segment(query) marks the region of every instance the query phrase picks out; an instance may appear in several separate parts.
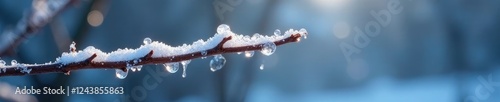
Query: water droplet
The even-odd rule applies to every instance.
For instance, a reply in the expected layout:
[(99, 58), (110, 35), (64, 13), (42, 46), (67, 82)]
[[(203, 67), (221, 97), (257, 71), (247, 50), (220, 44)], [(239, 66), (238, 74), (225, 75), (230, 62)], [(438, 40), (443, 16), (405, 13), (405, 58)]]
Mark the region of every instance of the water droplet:
[(76, 50), (76, 44), (73, 40), (72, 44), (70, 44), (70, 48), (69, 51), (71, 51), (71, 52)]
[(131, 72), (135, 72), (137, 69), (136, 68), (131, 65), (133, 64), (127, 64), (126, 67), (127, 69), (133, 71)]
[(134, 60), (134, 65), (138, 63), (138, 60)]
[(167, 63), (163, 64), (167, 71), (171, 73), (176, 73), (178, 71), (179, 67), (179, 63), (177, 62), (173, 62), (175, 63)]
[(282, 34), (280, 30), (278, 29), (277, 28), (274, 32), (274, 35), (277, 36), (281, 36)]
[(16, 60), (12, 60), (11, 62), (11, 66), (13, 66), (17, 65), (17, 61)]
[(206, 49), (205, 51), (201, 51), (201, 55), (202, 55), (201, 59), (205, 59), (207, 54), (207, 53)]
[(261, 64), (259, 68), (261, 69), (259, 70), (263, 70), (264, 68), (264, 64)]
[(229, 26), (225, 24), (222, 24), (218, 26), (217, 29), (217, 33), (220, 34), (224, 34), (231, 31), (230, 27)]
[(136, 67), (134, 68), (138, 70), (136, 71), (141, 71), (141, 70), (143, 66), (142, 65), (139, 65), (135, 66), (132, 67)]
[(116, 75), (117, 78), (121, 79), (125, 79), (127, 77), (128, 73), (128, 68), (126, 72), (120, 69), (115, 69)]
[(211, 71), (215, 72), (215, 71), (219, 70), (225, 65), (226, 61), (226, 60), (223, 56), (219, 54), (220, 55), (215, 55), (211, 61), (210, 62), (210, 67)]
[(264, 43), (262, 46), (261, 53), (267, 56), (271, 55), (275, 52), (276, 48), (276, 45), (272, 42), (266, 42), (268, 43)]
[(5, 66), (6, 62), (4, 60), (0, 60), (0, 67), (3, 66)]
[(254, 55), (254, 51), (245, 51), (245, 57), (249, 58), (253, 56)]
[(181, 63), (183, 66), (183, 72), (182, 77), (185, 78), (186, 76), (186, 72), (187, 66), (190, 62), (192, 60), (184, 60), (186, 61), (181, 61)]
[(143, 42), (145, 45), (153, 43), (152, 42), (152, 40), (148, 37), (144, 39)]
[(137, 69), (134, 67), (130, 67), (127, 69), (129, 69), (133, 72), (135, 72)]
[(202, 56), (206, 56), (207, 55), (207, 51), (202, 51), (201, 54)]
[(302, 34), (303, 37), (304, 35), (304, 39), (307, 39), (307, 33), (308, 33), (306, 29), (302, 28), (298, 31)]
[(242, 54), (242, 52), (237, 52), (237, 54)]

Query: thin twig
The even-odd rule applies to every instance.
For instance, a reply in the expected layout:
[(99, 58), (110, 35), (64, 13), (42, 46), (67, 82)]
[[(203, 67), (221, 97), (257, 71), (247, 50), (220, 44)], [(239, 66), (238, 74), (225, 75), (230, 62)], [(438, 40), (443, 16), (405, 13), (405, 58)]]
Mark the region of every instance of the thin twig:
[[(57, 63), (38, 65), (14, 66), (0, 67), (0, 69), (6, 68), (4, 72), (0, 73), (0, 77), (5, 76), (15, 76), (30, 75), (48, 73), (64, 73), (68, 75), (72, 71), (86, 69), (120, 69), (124, 71), (127, 71), (126, 67), (131, 64), (132, 65), (162, 64), (166, 63), (177, 62), (199, 58), (214, 55), (226, 53), (230, 53), (248, 51), (258, 50), (262, 49), (262, 44), (252, 45), (237, 47), (224, 47), (222, 46), (233, 37), (230, 36), (223, 39), (218, 45), (213, 48), (206, 50), (207, 54), (202, 56), (201, 51), (181, 55), (162, 57), (152, 57), (153, 53), (153, 49), (147, 54), (140, 58), (137, 58), (141, 61), (136, 63), (134, 61), (138, 59), (112, 62), (97, 62), (91, 61), (98, 56), (95, 54), (83, 61), (66, 64), (61, 63)], [(273, 43), (277, 46), (292, 42), (299, 42), (301, 35), (297, 33), (290, 36), (281, 40), (278, 40)], [(28, 73), (20, 71), (23, 69), (29, 69), (32, 70)]]
[[(22, 42), (30, 36), (34, 34), (45, 26), (50, 22), (58, 15), (65, 10), (70, 7), (70, 5), (74, 4), (78, 1), (74, 0), (70, 0), (66, 2), (64, 2), (63, 6), (55, 10), (48, 12), (53, 12), (48, 15), (47, 14), (47, 18), (40, 20), (41, 19), (36, 17), (36, 13), (40, 13), (40, 11), (37, 11), (35, 7), (33, 7), (31, 12), (20, 20), (18, 24), (16, 30), (17, 31), (12, 31), (14, 38), (11, 38), (14, 40), (9, 40), (11, 41), (4, 44), (3, 45), (5, 46), (0, 46), (0, 56), (8, 55), (14, 49)], [(45, 5), (51, 5), (50, 3), (56, 2), (57, 1), (53, 1), (49, 3), (49, 1), (42, 1), (38, 0), (40, 1), (33, 1), (33, 3), (40, 2), (45, 2)], [(59, 1), (62, 2), (64, 1)], [(38, 4), (33, 4), (36, 5)]]

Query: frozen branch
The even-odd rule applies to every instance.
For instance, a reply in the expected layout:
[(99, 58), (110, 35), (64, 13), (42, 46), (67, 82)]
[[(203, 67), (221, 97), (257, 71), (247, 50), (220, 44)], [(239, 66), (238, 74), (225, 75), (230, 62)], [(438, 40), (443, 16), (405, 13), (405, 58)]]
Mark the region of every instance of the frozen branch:
[[(290, 30), (283, 34), (279, 33), (272, 36), (265, 36), (258, 34), (256, 34), (252, 37), (235, 34), (229, 30), (229, 26), (222, 24), (218, 29), (218, 33), (206, 41), (201, 40), (197, 41), (190, 45), (185, 45), (176, 47), (172, 47), (163, 43), (155, 41), (154, 42), (147, 38), (144, 41), (145, 44), (136, 49), (119, 49), (110, 53), (105, 53), (91, 46), (88, 47), (81, 51), (77, 51), (74, 43), (71, 45), (70, 52), (66, 52), (53, 63), (39, 64), (17, 64), (14, 59), (10, 66), (5, 66), (5, 62), (0, 62), (0, 76), (15, 76), (30, 75), (46, 73), (64, 73), (68, 75), (72, 71), (86, 69), (117, 69), (117, 75), (120, 79), (119, 73), (125, 73), (125, 77), (129, 69), (133, 71), (138, 70), (144, 65), (153, 64), (163, 64), (167, 67), (171, 67), (172, 63), (178, 65), (179, 62), (184, 65), (184, 71), (190, 60), (198, 58), (205, 58), (209, 56), (215, 56), (211, 63), (211, 67), (217, 67), (211, 71), (219, 70), (225, 64), (225, 59), (219, 54), (229, 53), (248, 52), (256, 50), (260, 50), (265, 55), (271, 55), (275, 50), (277, 46), (283, 45), (292, 42), (298, 42), (301, 38), (307, 36), (307, 32), (304, 28), (299, 31), (290, 29)], [(173, 73), (177, 71), (177, 69), (166, 69)]]
[(66, 9), (72, 4), (73, 4), (77, 1), (75, 0), (33, 0), (32, 9), (30, 13), (26, 15), (20, 20), (16, 26), (16, 28), (11, 31), (6, 31), (0, 38), (4, 38), (0, 40), (0, 56), (5, 55), (7, 54), (22, 42), (28, 37), (36, 33), (33, 33), (41, 29), (51, 21), (55, 18), (55, 16), (59, 14)]

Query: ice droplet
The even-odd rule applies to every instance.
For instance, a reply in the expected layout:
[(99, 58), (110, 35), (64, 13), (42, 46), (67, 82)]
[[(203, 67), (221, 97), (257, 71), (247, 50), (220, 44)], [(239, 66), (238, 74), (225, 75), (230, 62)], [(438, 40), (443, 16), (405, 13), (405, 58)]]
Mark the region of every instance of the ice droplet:
[(201, 52), (202, 56), (206, 56), (207, 55), (207, 51), (203, 51)]
[(259, 70), (263, 70), (264, 68), (264, 64), (261, 64), (259, 68), (261, 69)]
[(136, 67), (130, 67), (129, 69), (133, 72), (137, 71), (138, 70), (134, 68)]
[(152, 42), (152, 40), (148, 37), (144, 39), (143, 42), (145, 45), (153, 43)]
[(178, 71), (179, 67), (179, 63), (177, 62), (173, 62), (175, 63), (167, 63), (163, 64), (166, 69), (169, 73), (176, 73)]
[(185, 78), (186, 76), (186, 72), (187, 66), (190, 62), (192, 60), (184, 60), (186, 61), (181, 61), (181, 63), (183, 66), (183, 72), (182, 77)]
[(128, 73), (128, 69), (126, 69), (127, 71), (126, 72), (120, 69), (115, 69), (116, 75), (117, 78), (121, 79), (125, 79), (127, 77)]
[(206, 49), (205, 51), (201, 51), (201, 52), (202, 57), (200, 58), (205, 59), (206, 57), (207, 53)]
[(274, 35), (277, 36), (281, 36), (282, 34), (280, 30), (278, 29), (277, 28), (274, 32)]
[(275, 52), (276, 48), (276, 44), (275, 46), (274, 42), (266, 42), (268, 43), (264, 43), (262, 46), (261, 53), (267, 56), (273, 55), (272, 54)]
[(0, 60), (0, 67), (5, 66), (6, 62), (4, 60)]
[(76, 44), (73, 40), (72, 44), (70, 44), (70, 49), (69, 50), (70, 52), (76, 50)]
[(17, 61), (16, 60), (12, 60), (11, 62), (11, 66), (13, 66), (17, 65)]
[(237, 52), (237, 54), (242, 54), (242, 52)]
[(130, 67), (127, 69), (129, 69), (133, 72), (135, 72), (137, 69), (134, 67)]
[(137, 71), (141, 71), (141, 70), (143, 66), (141, 65), (136, 65), (138, 66), (133, 66), (133, 69), (134, 67)]
[(128, 64), (126, 65), (127, 69), (131, 70), (133, 72), (137, 71), (135, 70), (137, 69), (130, 64)]
[(226, 61), (226, 60), (223, 56), (219, 54), (220, 55), (215, 55), (211, 61), (210, 62), (210, 67), (211, 71), (215, 72), (215, 71), (219, 70), (225, 65)]
[(245, 57), (249, 58), (253, 56), (254, 55), (254, 51), (245, 51)]
[(138, 60), (137, 59), (133, 61), (134, 63), (134, 65), (138, 63)]
[(217, 29), (217, 33), (220, 34), (224, 34), (231, 31), (230, 27), (229, 26), (225, 24), (222, 24), (218, 26)]

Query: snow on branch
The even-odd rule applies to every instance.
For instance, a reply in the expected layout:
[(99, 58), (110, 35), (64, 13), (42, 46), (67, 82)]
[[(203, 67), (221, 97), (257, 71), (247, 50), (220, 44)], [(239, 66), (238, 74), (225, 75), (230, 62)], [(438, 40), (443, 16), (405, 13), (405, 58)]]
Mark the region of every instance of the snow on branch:
[(33, 0), (32, 6), (32, 10), (21, 19), (16, 26), (15, 29), (8, 31), (4, 31), (4, 33), (0, 38), (4, 38), (0, 40), (0, 55), (5, 55), (8, 53), (17, 46), (28, 37), (32, 35), (35, 32), (41, 29), (51, 21), (55, 16), (59, 14), (71, 5), (76, 3), (76, 0)]
[(279, 30), (276, 30), (272, 36), (255, 34), (251, 37), (247, 35), (241, 35), (233, 33), (230, 29), (228, 25), (222, 24), (217, 29), (217, 33), (212, 37), (205, 41), (200, 39), (188, 45), (184, 44), (181, 46), (173, 47), (164, 43), (156, 41), (152, 41), (149, 37), (144, 39), (144, 44), (136, 49), (119, 49), (115, 51), (107, 53), (91, 46), (79, 51), (76, 51), (76, 44), (74, 43), (70, 45), (70, 52), (64, 52), (56, 61), (43, 64), (20, 64), (13, 60), (11, 61), (11, 65), (6, 65), (6, 61), (0, 60), (0, 77), (5, 76), (17, 76), (38, 74), (47, 73), (65, 73), (67, 76), (72, 71), (84, 69), (116, 69), (116, 76), (121, 79), (125, 78), (130, 70), (133, 71), (141, 71), (142, 65), (153, 64), (163, 64), (169, 73), (175, 73), (179, 68), (179, 64), (183, 66), (183, 77), (186, 77), (186, 72), (187, 66), (192, 59), (201, 58), (203, 59), (210, 56), (214, 56), (210, 63), (211, 70), (214, 71), (221, 69), (224, 65), (226, 61), (224, 57), (220, 54), (229, 53), (243, 53), (244, 51), (246, 57), (251, 57), (255, 50), (260, 50), (263, 54), (268, 56), (274, 53), (276, 49), (276, 46), (278, 46), (292, 42), (299, 42), (302, 37), (306, 38), (307, 32), (305, 29), (300, 29), (299, 31), (291, 29), (282, 34)]

